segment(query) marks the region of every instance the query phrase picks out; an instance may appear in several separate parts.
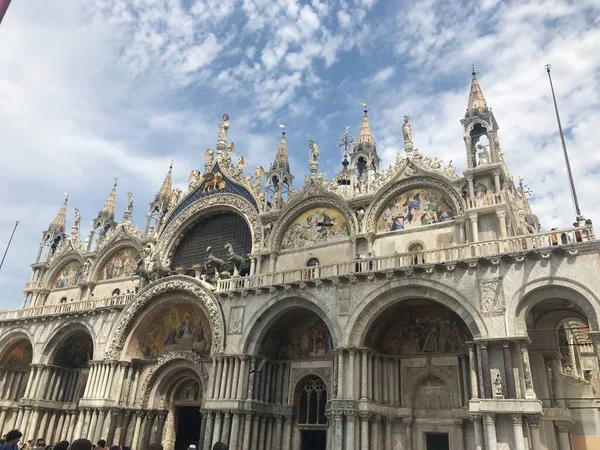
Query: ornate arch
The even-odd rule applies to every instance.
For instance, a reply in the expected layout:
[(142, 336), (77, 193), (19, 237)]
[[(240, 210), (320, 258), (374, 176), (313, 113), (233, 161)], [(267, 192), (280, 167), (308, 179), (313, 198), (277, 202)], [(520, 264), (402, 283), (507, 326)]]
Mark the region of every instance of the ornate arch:
[[(158, 388), (160, 375), (169, 372), (170, 367), (181, 361), (192, 363), (187, 366), (196, 372), (202, 386), (203, 393), (206, 394), (206, 390), (208, 386), (209, 376), (203, 360), (199, 355), (194, 352), (171, 352), (160, 356), (155, 364), (151, 368), (142, 386), (141, 405), (142, 409), (147, 409), (149, 404), (151, 392)], [(206, 398), (205, 394), (202, 398)]]
[(0, 339), (0, 361), (4, 359), (13, 344), (15, 344), (20, 341), (26, 340), (31, 345), (32, 349), (32, 353), (33, 359), (31, 360), (35, 362), (36, 350), (34, 343), (33, 338), (27, 329), (21, 327), (9, 329), (7, 333)]
[(162, 231), (157, 244), (157, 250), (161, 256), (162, 263), (167, 266), (176, 246), (186, 230), (200, 217), (208, 213), (215, 211), (230, 211), (238, 214), (245, 219), (250, 229), (252, 235), (253, 251), (258, 251), (262, 248), (263, 238), (263, 231), (260, 219), (256, 210), (252, 204), (247, 200), (235, 194), (217, 194), (202, 198), (190, 205), (176, 216)]
[(98, 357), (97, 350), (98, 352), (95, 333), (90, 324), (83, 321), (78, 322), (60, 323), (47, 333), (47, 336), (52, 336), (46, 343), (38, 359), (38, 363), (46, 364), (50, 362), (51, 357), (55, 354), (58, 349), (70, 335), (78, 331), (84, 331), (89, 335), (92, 342), (94, 359)]
[(571, 301), (581, 308), (585, 314), (591, 331), (599, 331), (598, 318), (600, 314), (600, 299), (589, 289), (581, 283), (561, 277), (546, 278), (531, 281), (517, 290), (508, 302), (505, 317), (508, 331), (518, 335), (526, 334), (526, 315), (536, 305), (545, 300), (554, 299), (561, 299)]
[[(420, 371), (409, 372), (408, 377), (402, 384), (406, 386), (402, 396), (405, 400), (411, 401), (414, 397), (415, 390), (426, 377), (431, 376), (438, 378), (444, 383), (449, 392), (451, 403), (451, 409), (460, 408), (460, 400), (458, 395), (459, 391), (459, 387), (455, 380), (458, 379), (450, 372), (453, 370), (451, 366), (447, 366), (439, 367), (433, 364), (430, 359)], [(409, 407), (413, 405), (405, 404), (404, 407)]]
[(465, 131), (465, 134), (469, 140), (470, 138), (470, 133), (472, 129), (473, 129), (475, 125), (479, 124), (486, 128), (487, 131), (493, 131), (492, 123), (485, 120), (479, 117), (471, 122), (467, 127)]
[(467, 299), (451, 287), (445, 284), (428, 279), (414, 278), (394, 280), (381, 286), (370, 293), (359, 303), (348, 320), (346, 345), (361, 347), (372, 324), (381, 313), (390, 306), (398, 302), (413, 299), (424, 299), (433, 301), (452, 310), (462, 319), (475, 339), (487, 337), (487, 330), (484, 322), (475, 306)]
[(314, 313), (321, 318), (328, 328), (333, 341), (333, 347), (336, 348), (341, 344), (342, 338), (342, 331), (338, 324), (336, 316), (327, 305), (316, 297), (310, 295), (303, 291), (288, 291), (290, 292), (280, 294), (274, 297), (254, 314), (245, 327), (245, 332), (241, 340), (243, 344), (243, 353), (252, 355), (257, 354), (260, 345), (267, 332), (280, 316), (292, 308), (301, 308), (306, 309)]
[(111, 359), (118, 359), (133, 326), (150, 305), (151, 301), (155, 298), (162, 295), (177, 292), (183, 292), (197, 299), (211, 326), (212, 336), (212, 353), (220, 353), (224, 350), (225, 326), (223, 314), (219, 302), (197, 279), (181, 275), (177, 275), (162, 279), (150, 284), (144, 289), (125, 307), (117, 321), (112, 334), (112, 338), (107, 347), (106, 358)]
[(358, 225), (354, 213), (341, 198), (337, 198), (322, 195), (305, 199), (295, 205), (283, 213), (279, 220), (275, 225), (271, 239), (272, 247), (275, 252), (281, 250), (281, 243), (285, 232), (295, 219), (304, 212), (313, 208), (325, 206), (336, 209), (343, 213), (347, 221), (350, 228), (350, 236), (354, 235), (358, 233)]
[(83, 257), (78, 251), (72, 250), (65, 254), (60, 256), (60, 258), (52, 261), (49, 268), (48, 272), (46, 272), (44, 281), (42, 287), (46, 289), (52, 289), (52, 282), (58, 274), (59, 271), (68, 264), (73, 261), (79, 261), (83, 265), (84, 261)]
[(90, 276), (89, 280), (96, 282), (101, 271), (112, 256), (121, 249), (128, 248), (134, 248), (137, 252), (141, 254), (142, 248), (140, 242), (135, 239), (127, 236), (126, 238), (110, 243), (110, 245), (105, 246), (100, 250), (90, 271)]
[(371, 204), (366, 212), (366, 227), (365, 232), (370, 233), (375, 233), (377, 222), (385, 207), (390, 201), (403, 192), (415, 188), (432, 188), (441, 191), (451, 200), (456, 212), (457, 216), (464, 214), (465, 209), (462, 198), (456, 188), (443, 181), (428, 177), (421, 176), (401, 181), (390, 189), (383, 192)]
[(295, 403), (295, 395), (298, 389), (299, 383), (308, 377), (313, 376), (320, 378), (324, 382), (328, 399), (333, 399), (333, 386), (332, 377), (333, 373), (331, 369), (327, 367), (316, 367), (312, 368), (305, 368), (293, 370), (290, 378), (288, 396), (288, 405), (293, 406)]

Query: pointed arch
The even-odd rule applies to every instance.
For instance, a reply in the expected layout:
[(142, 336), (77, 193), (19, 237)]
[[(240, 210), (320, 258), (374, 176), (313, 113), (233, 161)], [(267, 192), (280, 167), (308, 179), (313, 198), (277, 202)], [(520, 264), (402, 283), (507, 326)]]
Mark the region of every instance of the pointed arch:
[(53, 260), (50, 265), (48, 270), (44, 276), (42, 287), (46, 289), (52, 289), (52, 284), (53, 280), (57, 277), (59, 273), (65, 266), (74, 261), (78, 261), (82, 266), (84, 262), (83, 256), (78, 252), (74, 250), (60, 256), (60, 258)]
[(131, 248), (135, 249), (141, 258), (142, 247), (141, 243), (136, 239), (127, 235), (124, 239), (109, 243), (108, 245), (103, 246), (96, 256), (95, 260), (90, 270), (90, 281), (97, 282), (101, 271), (112, 256), (114, 256), (117, 252), (126, 248)]

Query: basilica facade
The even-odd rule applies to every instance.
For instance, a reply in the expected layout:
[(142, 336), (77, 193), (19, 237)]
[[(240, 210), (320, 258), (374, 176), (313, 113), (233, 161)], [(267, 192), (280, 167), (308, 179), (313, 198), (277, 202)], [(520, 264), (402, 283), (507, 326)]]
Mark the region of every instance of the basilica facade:
[(416, 149), (409, 117), (403, 119), (404, 149), (389, 168), (381, 167), (366, 108), (356, 140), (346, 131), (339, 143), (344, 155), (340, 172), (330, 181), (319, 169), (319, 145), (310, 140), (309, 174), (300, 182), (292, 176), (284, 130), (273, 163), (245, 174), (247, 163), (228, 139), (229, 117), (225, 115), (219, 125), (216, 148), (205, 151), (203, 168), (191, 172), (187, 190), (172, 189), (171, 168), (149, 207), (147, 220), (142, 229), (132, 223), (133, 195), (120, 222), (115, 213), (116, 183), (87, 236), (81, 236), (79, 210), (68, 229), (66, 200), (42, 238), (20, 309), (0, 312), (0, 429), (20, 428), (27, 440), (43, 436), (48, 442), (83, 437), (142, 450), (151, 442), (160, 442), (169, 450), (185, 449), (191, 444), (206, 450), (219, 440), (239, 450), (376, 450), (540, 449), (560, 450), (600, 448), (599, 380), (600, 332), (600, 249), (590, 222), (579, 216), (573, 226), (542, 232), (522, 186), (510, 176), (503, 157), (497, 123), (474, 74), (466, 113), (460, 122), (464, 132), (466, 169), (461, 173)]

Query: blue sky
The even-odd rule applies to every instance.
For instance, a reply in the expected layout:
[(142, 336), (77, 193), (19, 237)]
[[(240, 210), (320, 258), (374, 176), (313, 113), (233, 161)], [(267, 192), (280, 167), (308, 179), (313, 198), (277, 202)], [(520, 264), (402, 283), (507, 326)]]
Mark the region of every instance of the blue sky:
[(15, 220), (21, 222), (0, 276), (0, 308), (18, 307), (41, 236), (61, 205), (64, 191), (70, 192), (68, 228), (76, 205), (81, 211), (84, 236), (112, 187), (113, 177), (119, 177), (117, 213), (122, 218), (128, 190), (135, 194), (134, 222), (143, 226), (148, 204), (164, 179), (169, 159), (173, 159), (176, 185), (185, 186), (190, 169), (201, 167), (204, 149), (214, 147), (222, 113), (231, 115), (229, 137), (251, 165), (268, 165), (275, 155), (280, 135), (279, 123), (286, 123), (292, 170), (299, 188), (307, 169), (308, 139), (320, 144), (322, 168), (330, 178), (340, 169), (340, 157), (335, 144), (347, 125), (356, 136), (361, 122), (363, 101), (368, 103), (370, 121), (384, 168), (393, 161), (401, 143), (401, 117), (410, 114), (415, 144), (423, 153), (450, 161), (461, 170), (465, 167), (461, 125), (469, 90), (471, 63), (476, 65), (482, 89), (500, 124), (500, 143), (512, 176), (521, 175), (533, 192), (532, 203), (545, 228), (570, 225), (574, 217), (544, 65), (551, 63), (582, 210), (590, 218), (597, 219), (600, 159), (600, 137), (595, 128), (600, 121), (600, 100), (597, 89), (600, 77), (600, 7), (595, 0), (469, 1), (452, 0), (407, 2), (374, 0), (312, 1), (272, 0), (113, 0), (79, 1), (14, 0), (0, 28), (0, 187), (4, 194), (0, 200), (0, 248), (3, 252)]

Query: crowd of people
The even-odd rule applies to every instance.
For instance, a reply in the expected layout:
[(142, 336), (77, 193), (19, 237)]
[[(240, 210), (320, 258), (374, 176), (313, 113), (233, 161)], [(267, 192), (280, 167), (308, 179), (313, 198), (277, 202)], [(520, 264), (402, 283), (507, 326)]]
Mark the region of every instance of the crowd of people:
[[(39, 437), (36, 441), (30, 440), (21, 442), (22, 434), (19, 430), (15, 429), (8, 432), (0, 438), (0, 450), (132, 450), (129, 446), (114, 445), (108, 448), (105, 440), (99, 440), (95, 446), (90, 440), (83, 438), (77, 439), (70, 443), (66, 440), (53, 444), (47, 444), (45, 439)], [(211, 450), (228, 450), (228, 446), (222, 442), (216, 442)], [(152, 443), (147, 448), (142, 450), (163, 450), (163, 446), (158, 443)], [(190, 445), (187, 450), (196, 450), (196, 445)]]

